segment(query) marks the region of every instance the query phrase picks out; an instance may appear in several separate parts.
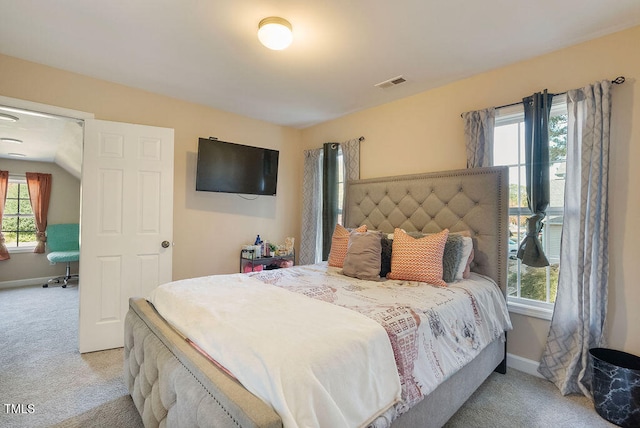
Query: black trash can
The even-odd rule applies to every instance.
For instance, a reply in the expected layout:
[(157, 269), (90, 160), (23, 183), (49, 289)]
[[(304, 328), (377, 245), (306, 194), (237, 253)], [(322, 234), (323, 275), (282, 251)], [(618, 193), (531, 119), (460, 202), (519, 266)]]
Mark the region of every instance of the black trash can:
[(602, 348), (594, 348), (589, 351), (592, 358), (592, 391), (595, 409), (599, 415), (610, 422), (625, 428), (640, 427), (640, 357), (625, 352)]

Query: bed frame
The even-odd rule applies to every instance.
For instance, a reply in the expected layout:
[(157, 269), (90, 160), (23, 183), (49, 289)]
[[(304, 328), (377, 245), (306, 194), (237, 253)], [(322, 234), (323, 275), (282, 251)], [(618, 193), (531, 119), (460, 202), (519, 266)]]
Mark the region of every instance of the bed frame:
[[(125, 323), (125, 382), (146, 427), (166, 426), (229, 427), (281, 427), (283, 423), (275, 411), (189, 345), (183, 337), (170, 327), (146, 300), (132, 297)], [(472, 271), (492, 277), (506, 295), (508, 235), (508, 168), (492, 167), (362, 180), (348, 183), (346, 195), (345, 225), (351, 227), (367, 224), (370, 229), (392, 232), (396, 226), (409, 231), (436, 232), (448, 228), (451, 232), (469, 231), (474, 241), (475, 256)], [(453, 375), (415, 406), (392, 423), (392, 428), (413, 427), (440, 427), (451, 417), (494, 370), (504, 373), (506, 369), (506, 340), (499, 338), (486, 347), (477, 357)]]

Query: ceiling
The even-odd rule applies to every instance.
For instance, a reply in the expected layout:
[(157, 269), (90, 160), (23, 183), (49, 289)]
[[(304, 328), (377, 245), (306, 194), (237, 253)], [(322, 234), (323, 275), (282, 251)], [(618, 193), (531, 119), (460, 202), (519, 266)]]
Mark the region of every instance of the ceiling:
[[(462, 0), (407, 0), (392, 2), (385, 0), (334, 0), (312, 1), (288, 0), (112, 0), (105, 2), (78, 0), (37, 1), (33, 0), (0, 0), (0, 53), (204, 105), (281, 125), (302, 128), (411, 95), (486, 71), (640, 24), (640, 0), (534, 0), (488, 0), (481, 2)], [(281, 16), (292, 22), (294, 43), (285, 51), (272, 51), (262, 46), (256, 37), (258, 21), (269, 16)], [(386, 89), (376, 88), (375, 84), (402, 75), (405, 83)]]
[[(82, 121), (73, 120), (69, 118), (40, 113), (4, 105), (0, 102), (0, 158), (46, 162), (54, 162), (71, 174), (79, 179), (81, 174), (83, 129)], [(15, 122), (3, 120), (6, 115), (16, 118)]]

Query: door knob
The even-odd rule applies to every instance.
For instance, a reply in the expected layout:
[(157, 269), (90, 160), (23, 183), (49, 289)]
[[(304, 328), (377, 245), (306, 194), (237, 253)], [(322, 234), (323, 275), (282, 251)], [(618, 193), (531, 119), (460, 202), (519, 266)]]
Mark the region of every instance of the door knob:
[(168, 248), (170, 246), (170, 242), (165, 240), (165, 242), (164, 240), (161, 244), (161, 246), (164, 248)]

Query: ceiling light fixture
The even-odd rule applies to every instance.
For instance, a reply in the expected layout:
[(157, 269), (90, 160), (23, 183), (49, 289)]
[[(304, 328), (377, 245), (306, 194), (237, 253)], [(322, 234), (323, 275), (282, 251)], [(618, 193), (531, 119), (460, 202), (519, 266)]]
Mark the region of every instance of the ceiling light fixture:
[(8, 121), (12, 122), (16, 122), (20, 119), (18, 117), (14, 116), (8, 114), (0, 113), (0, 120)]
[(21, 153), (8, 153), (8, 156), (17, 157), (26, 157), (26, 155)]
[(292, 25), (286, 20), (279, 17), (268, 17), (261, 20), (258, 26), (258, 37), (261, 43), (266, 47), (273, 50), (282, 50), (286, 48), (291, 44), (293, 39), (292, 32)]
[(22, 144), (23, 142), (24, 141), (12, 138), (0, 138), (0, 141), (8, 143)]

